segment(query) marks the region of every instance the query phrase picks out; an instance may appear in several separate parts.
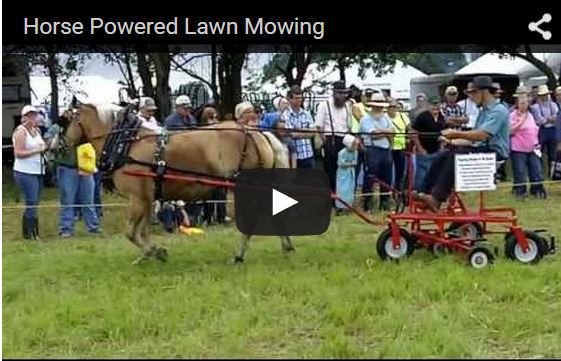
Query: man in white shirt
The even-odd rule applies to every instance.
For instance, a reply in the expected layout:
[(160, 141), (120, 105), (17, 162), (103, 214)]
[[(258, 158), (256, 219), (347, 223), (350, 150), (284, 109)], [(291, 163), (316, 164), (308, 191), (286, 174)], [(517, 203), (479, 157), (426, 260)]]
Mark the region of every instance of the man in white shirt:
[(140, 127), (154, 131), (161, 131), (162, 127), (158, 123), (154, 117), (155, 111), (157, 108), (153, 99), (149, 97), (144, 97), (140, 99), (139, 110), (137, 116), (142, 122)]
[(320, 136), (323, 142), (324, 156), (324, 166), (330, 182), (330, 186), (333, 192), (336, 192), (337, 157), (340, 150), (344, 148), (342, 140), (346, 133), (350, 132), (351, 117), (352, 113), (347, 98), (350, 89), (346, 89), (343, 81), (334, 82), (332, 98), (327, 101), (320, 104), (316, 115), (315, 125), (321, 131)]
[(480, 111), (477, 105), (471, 97), (472, 92), (473, 88), (473, 83), (469, 81), (467, 88), (464, 92), (467, 94), (467, 98), (456, 103), (463, 109), (463, 115), (468, 117), (468, 122), (464, 126), (467, 130), (475, 128), (476, 121)]

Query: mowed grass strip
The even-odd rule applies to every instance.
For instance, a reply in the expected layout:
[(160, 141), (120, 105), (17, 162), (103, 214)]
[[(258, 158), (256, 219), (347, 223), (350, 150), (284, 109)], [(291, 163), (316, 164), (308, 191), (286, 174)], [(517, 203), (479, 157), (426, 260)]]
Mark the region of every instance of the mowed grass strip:
[[(548, 257), (536, 266), (526, 266), (506, 260), (502, 254), (492, 268), (475, 270), (465, 266), (465, 258), (455, 255), (437, 259), (425, 250), (417, 250), (411, 258), (397, 264), (380, 261), (375, 252), (375, 242), (382, 229), (369, 226), (353, 216), (334, 217), (330, 228), (324, 235), (312, 237), (294, 237), (295, 253), (283, 256), (278, 237), (253, 237), (244, 265), (232, 265), (232, 257), (240, 236), (234, 225), (209, 227), (202, 236), (166, 235), (156, 226), (152, 241), (169, 249), (170, 257), (167, 263), (151, 261), (140, 266), (130, 265), (139, 253), (123, 236), (125, 216), (122, 208), (106, 208), (103, 223), (105, 237), (87, 237), (82, 223), (77, 225), (76, 239), (60, 241), (56, 235), (57, 209), (40, 209), (42, 243), (20, 242), (21, 211), (3, 209), (3, 357), (195, 357), (199, 358), (264, 357), (536, 357), (561, 357), (561, 267), (557, 256)], [(523, 226), (530, 228), (547, 228), (559, 237), (561, 233), (561, 188), (552, 184), (548, 200), (512, 200), (507, 188), (488, 194), (489, 204), (516, 206)], [(502, 236), (490, 238), (502, 250)], [(469, 205), (475, 206), (476, 195), (467, 195)], [(106, 201), (123, 201), (106, 195)]]

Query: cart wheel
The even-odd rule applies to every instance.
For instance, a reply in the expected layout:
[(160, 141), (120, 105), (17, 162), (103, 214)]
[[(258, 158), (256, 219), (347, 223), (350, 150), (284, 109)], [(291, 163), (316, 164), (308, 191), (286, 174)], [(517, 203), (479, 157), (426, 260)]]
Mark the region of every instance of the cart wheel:
[(380, 235), (378, 239), (376, 248), (379, 256), (382, 260), (397, 260), (411, 255), (414, 251), (415, 245), (413, 239), (409, 233), (405, 229), (400, 228), (400, 249), (394, 249), (391, 236), (391, 229), (387, 227)]
[(450, 248), (444, 246), (444, 245), (440, 243), (436, 243), (431, 246), (431, 251), (435, 257), (441, 257), (451, 253), (451, 252)]
[[(459, 229), (461, 226), (463, 233), (461, 236), (468, 237), (472, 239), (477, 239), (483, 237), (483, 229), (481, 225), (477, 222), (465, 223), (453, 222), (448, 228), (447, 232), (452, 232)], [(452, 237), (460, 238), (460, 235), (452, 235)]]
[(492, 253), (487, 248), (483, 247), (475, 247), (469, 252), (468, 257), (468, 261), (470, 266), (477, 269), (481, 269), (486, 267), (494, 262), (494, 257)]
[(542, 257), (548, 253), (547, 247), (542, 238), (537, 233), (530, 231), (525, 231), (529, 249), (526, 253), (518, 243), (514, 234), (509, 232), (505, 237), (505, 256), (513, 260), (523, 263), (538, 263)]

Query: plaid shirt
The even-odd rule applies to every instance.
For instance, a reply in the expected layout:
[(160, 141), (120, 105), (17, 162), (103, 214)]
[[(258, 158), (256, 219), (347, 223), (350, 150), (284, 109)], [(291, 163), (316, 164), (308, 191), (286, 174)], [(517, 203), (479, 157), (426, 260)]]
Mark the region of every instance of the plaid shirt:
[[(309, 112), (305, 111), (304, 109), (300, 109), (298, 113), (291, 108), (289, 108), (288, 115), (285, 126), (286, 129), (311, 129), (314, 123), (312, 117)], [(307, 159), (313, 157), (314, 155), (311, 139), (293, 139), (291, 143), (292, 143), (292, 149), (295, 151), (297, 159)]]
[(464, 111), (462, 107), (456, 103), (452, 105), (451, 105), (447, 103), (443, 103), (440, 108), (442, 113), (445, 117), (459, 117), (464, 115)]

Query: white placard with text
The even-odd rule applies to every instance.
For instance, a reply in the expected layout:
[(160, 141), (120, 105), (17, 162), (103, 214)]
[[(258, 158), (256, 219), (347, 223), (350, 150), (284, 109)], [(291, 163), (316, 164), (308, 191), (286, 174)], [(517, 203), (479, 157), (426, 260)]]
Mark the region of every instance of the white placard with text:
[(470, 154), (459, 154), (455, 155), (455, 191), (477, 191), (496, 190), (495, 178), (496, 170), (496, 153), (472, 153)]

